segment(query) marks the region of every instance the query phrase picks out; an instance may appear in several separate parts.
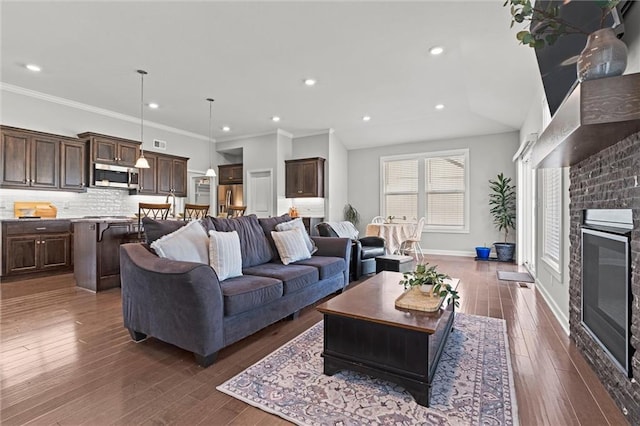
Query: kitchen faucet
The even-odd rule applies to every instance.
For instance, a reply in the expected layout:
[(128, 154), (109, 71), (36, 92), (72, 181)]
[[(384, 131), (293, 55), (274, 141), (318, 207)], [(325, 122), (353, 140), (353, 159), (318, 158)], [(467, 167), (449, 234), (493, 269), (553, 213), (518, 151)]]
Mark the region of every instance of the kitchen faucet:
[(176, 213), (176, 197), (173, 191), (170, 191), (167, 195), (165, 200), (165, 204), (169, 202), (169, 197), (172, 197), (172, 206), (170, 211), (170, 215), (174, 218), (177, 216)]

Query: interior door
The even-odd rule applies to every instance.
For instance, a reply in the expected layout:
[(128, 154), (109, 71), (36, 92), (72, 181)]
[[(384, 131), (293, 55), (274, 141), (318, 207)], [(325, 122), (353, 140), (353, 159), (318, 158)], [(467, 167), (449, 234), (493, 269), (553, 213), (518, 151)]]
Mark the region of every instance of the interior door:
[(272, 170), (257, 170), (248, 172), (247, 204), (247, 214), (251, 213), (255, 214), (259, 217), (270, 217), (274, 214)]

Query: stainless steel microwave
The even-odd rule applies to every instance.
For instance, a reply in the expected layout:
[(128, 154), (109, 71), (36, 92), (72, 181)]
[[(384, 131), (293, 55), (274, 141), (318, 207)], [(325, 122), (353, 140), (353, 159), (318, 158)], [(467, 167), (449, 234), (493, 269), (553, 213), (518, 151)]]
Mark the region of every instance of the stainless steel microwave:
[(104, 187), (124, 188), (131, 189), (137, 189), (139, 185), (139, 177), (137, 168), (127, 167), (107, 164), (95, 163), (93, 176), (94, 178), (93, 186)]

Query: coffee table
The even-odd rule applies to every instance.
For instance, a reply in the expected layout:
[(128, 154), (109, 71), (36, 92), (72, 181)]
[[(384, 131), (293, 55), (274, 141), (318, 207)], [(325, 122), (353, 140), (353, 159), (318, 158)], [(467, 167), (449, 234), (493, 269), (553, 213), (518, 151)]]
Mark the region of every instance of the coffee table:
[(324, 315), (324, 374), (332, 375), (344, 369), (359, 372), (401, 385), (413, 396), (418, 404), (428, 407), (432, 380), (445, 343), (451, 329), (455, 314), (453, 303), (433, 313), (396, 309), (394, 301), (405, 290), (398, 284), (403, 275), (397, 272), (383, 271), (354, 288), (335, 297), (317, 307)]

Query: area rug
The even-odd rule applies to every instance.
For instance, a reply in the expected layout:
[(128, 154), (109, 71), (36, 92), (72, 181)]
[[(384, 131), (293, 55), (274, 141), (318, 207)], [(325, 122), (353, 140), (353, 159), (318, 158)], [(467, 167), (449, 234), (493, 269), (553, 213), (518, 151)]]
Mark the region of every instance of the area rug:
[(532, 283), (534, 282), (534, 280), (529, 273), (525, 272), (498, 271), (497, 270), (497, 275), (500, 280), (525, 282)]
[(323, 322), (319, 323), (252, 366), (219, 386), (218, 390), (263, 410), (300, 425), (381, 425), (385, 424), (404, 425), (518, 425), (518, 418), (505, 324), (504, 320), (457, 313), (454, 324), (454, 329), (449, 336), (435, 375), (429, 408), (417, 405), (411, 395), (398, 385), (346, 370), (331, 376), (323, 375)]

